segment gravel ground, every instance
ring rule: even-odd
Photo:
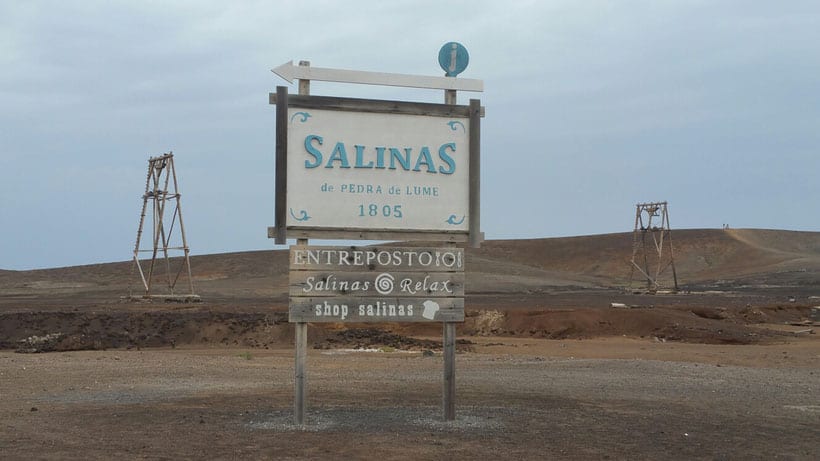
[[[687,345],[679,360],[636,358],[561,358],[549,353],[562,346],[553,341],[530,341],[527,347],[508,348],[514,352],[460,353],[457,358],[457,421],[443,422],[441,405],[443,358],[413,353],[311,351],[308,361],[308,410],[306,426],[295,426],[292,420],[293,350],[247,351],[232,349],[188,350],[94,351],[42,354],[0,353],[0,459],[108,459],[116,457],[162,459],[198,458],[221,459],[374,459],[474,459],[481,457],[516,459],[817,459],[820,455],[820,354],[812,342],[794,366],[775,363],[742,366],[686,361],[695,346],[704,357],[721,346]],[[787,346],[734,346],[772,357]],[[600,343],[577,342],[570,345],[579,355],[594,355]],[[650,358],[654,349],[668,349],[668,345],[646,341],[641,347]]]

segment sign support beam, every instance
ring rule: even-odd
[[[281,86],[277,86],[277,100],[281,102],[276,107],[276,159],[275,186],[277,197],[285,197],[287,192],[287,111],[288,91],[287,87]],[[275,202],[275,231],[273,235],[276,244],[286,244],[287,240],[286,217],[286,204],[284,200],[277,199]]]
[[[295,345],[296,351],[295,355],[294,412],[294,418],[295,424],[301,426],[305,424],[305,418],[307,397],[306,392],[307,379],[306,372],[307,331],[307,322],[300,322],[295,324]]]
[[[444,379],[443,384],[443,403],[444,417],[445,421],[451,421],[455,420],[455,356],[456,330],[456,324],[453,322],[445,322],[443,328]]]
[[[294,399],[294,417],[296,425],[303,426],[305,423],[305,415],[307,407],[307,374],[306,370],[307,354],[307,322],[298,322],[295,326],[295,377],[294,384],[295,388]],[[303,79],[299,81],[299,95],[309,95],[310,91],[310,81]],[[297,240],[297,244],[306,246],[309,242],[307,238],[302,238]],[[302,67],[309,67],[311,62],[305,61],[300,61],[299,65]],[[281,227],[281,232],[285,235],[285,223],[283,219]],[[287,114],[287,104],[282,104],[284,107],[283,113]],[[284,125],[286,128],[286,117]]]
[[[455,421],[455,397],[456,393],[455,372],[455,352],[456,334],[455,323],[446,321],[443,325],[443,351],[444,359],[442,404],[445,421]],[[445,104],[452,105],[457,105],[457,94],[456,90],[445,90]],[[469,200],[470,200],[470,223],[473,223],[473,202],[475,199],[477,189],[471,189]],[[471,164],[470,181],[472,186],[473,175],[475,166]],[[470,236],[477,232],[477,228],[470,227]],[[470,128],[473,129],[473,115],[471,112],[470,119]],[[471,145],[470,149],[471,161],[473,161],[472,153],[475,147]],[[456,79],[452,77],[444,77],[448,78]]]
[[[480,231],[480,119],[480,114],[481,110],[480,101],[475,99],[470,99],[470,116],[469,120],[470,134],[470,146],[469,150],[470,162],[470,166],[469,185],[470,189],[469,206],[469,243],[472,248],[479,248],[480,244],[483,239],[483,235]]]
[[[297,78],[300,82],[315,80],[332,82],[389,86],[447,90],[455,90],[483,92],[483,81],[474,79],[400,74],[313,67],[302,65],[303,60],[298,67],[293,65],[293,61],[290,61],[270,70],[274,73],[290,83]]]

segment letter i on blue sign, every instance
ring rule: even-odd
[[[455,42],[448,42],[440,49],[438,58],[440,66],[445,72],[447,77],[455,77],[466,69],[469,62],[469,55],[466,49],[462,44]]]

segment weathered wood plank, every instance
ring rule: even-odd
[[[483,91],[483,81],[476,79],[390,73],[332,68],[309,67],[309,62],[302,61],[299,66],[294,66],[292,60],[276,67],[271,71],[289,82],[296,78],[303,82],[313,80],[359,84],[394,86],[418,88],[472,91]]]
[[[330,298],[308,297],[290,297],[289,322],[371,323],[392,322],[464,322],[464,298],[408,298],[386,297],[362,298],[350,297]]]
[[[287,230],[289,238],[299,238],[341,240],[380,240],[436,242],[456,243],[469,241],[467,231],[455,232],[421,231],[378,230],[339,228],[298,228],[292,227]],[[271,239],[276,229],[270,226],[267,232]]]
[[[445,322],[443,328],[443,350],[444,360],[443,383],[443,401],[444,417],[445,421],[451,421],[455,420],[455,399],[456,393],[455,370],[455,351],[456,337],[455,324],[450,322]]]
[[[306,369],[307,339],[307,323],[297,323],[295,326],[295,359],[294,382],[294,421],[296,425],[303,425],[305,422],[305,417],[307,402],[307,376]]]
[[[437,231],[408,231],[380,229],[379,230],[340,228],[302,228],[292,227],[287,230],[288,237],[296,239],[305,238],[327,239],[332,240],[374,240],[409,241],[455,243],[468,242],[468,231],[441,232]],[[268,238],[275,238],[277,230],[276,226],[268,226],[267,231]]]
[[[324,96],[315,96],[289,95],[287,105],[294,108],[335,110],[376,113],[383,113],[446,117],[470,117],[470,106],[429,103],[351,98]],[[276,105],[279,97],[274,93],[269,93],[269,103]],[[484,116],[484,108],[480,106],[479,111],[480,116]]]
[[[383,296],[416,297],[425,296],[433,298],[444,297],[464,297],[464,272],[364,272],[308,271],[291,271],[289,281],[289,296],[298,296],[327,297],[334,296],[367,296],[376,297]]]
[[[363,247],[302,246],[296,245],[289,248],[290,271],[311,270],[357,272],[389,272],[393,271],[412,272],[463,272],[465,261],[463,248],[448,247],[440,248],[418,247],[369,246]]]
[[[287,100],[288,98],[287,87],[279,86],[277,89],[278,98],[285,103],[281,106],[277,106],[276,113],[276,153],[275,164],[276,168],[275,175],[275,230],[272,236],[269,230],[269,237],[275,238],[275,244],[286,244],[286,221],[287,217],[286,213],[287,193],[287,138],[288,134],[287,125]]]
[[[469,200],[469,240],[471,248],[479,248],[482,236],[480,232],[480,119],[480,101],[476,99],[470,100],[469,139],[469,189],[470,193]]]

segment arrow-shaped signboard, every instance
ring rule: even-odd
[[[431,89],[452,90],[483,92],[483,80],[448,77],[422,76],[402,74],[347,70],[293,65],[293,60],[272,69],[274,73],[290,83],[295,79],[376,85],[421,88]]]

